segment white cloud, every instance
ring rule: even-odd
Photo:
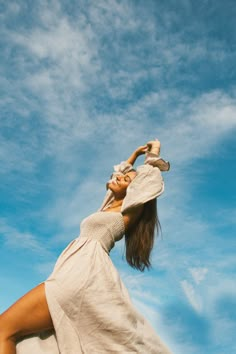
[[[20,4],[16,2],[11,2],[7,4],[7,11],[11,16],[14,15],[18,14],[21,8]]]
[[[44,243],[44,245],[43,246],[36,236],[31,233],[27,232],[21,232],[16,229],[8,224],[4,218],[0,218],[0,233],[3,238],[4,238],[6,246],[10,248],[14,248],[17,249],[19,248],[26,249],[41,255],[49,255],[50,253],[47,249]]]
[[[134,13],[134,7],[127,3],[121,3],[114,0],[110,0],[106,1],[102,0],[96,3],[94,3],[88,8],[89,18],[100,34],[103,33],[109,28],[111,33],[114,31],[118,31],[118,33],[136,30],[139,26],[138,27],[139,22],[138,18],[135,18]]]
[[[43,212],[46,218],[51,222],[55,222],[59,224],[61,232],[51,239],[52,244],[54,242],[56,237],[57,242],[62,241],[67,241],[73,238],[78,236],[79,228],[81,220],[89,214],[96,211],[94,208],[94,204],[97,204],[97,209],[99,208],[102,202],[103,195],[105,194],[105,185],[103,186],[97,183],[90,177],[73,188],[69,189],[65,189],[62,193],[57,192],[56,198],[49,208],[47,207]]]
[[[0,160],[2,166],[0,170],[0,174],[7,174],[12,171],[17,172],[21,171],[28,172],[32,173],[35,169],[35,161],[32,160],[30,155],[31,153],[29,146],[19,144],[18,141],[8,140],[1,136],[0,149]]]
[[[141,301],[136,299],[133,299],[133,301],[135,305],[143,315],[146,318],[150,321],[155,328],[157,328],[159,323],[158,314],[153,308],[145,304]]]
[[[189,302],[196,312],[201,312],[202,310],[202,302],[200,298],[196,293],[196,292],[194,288],[187,280],[183,280],[182,282],[181,280],[181,285],[186,296]]]
[[[41,275],[45,277],[48,277],[52,271],[54,267],[55,263],[56,262],[47,262],[42,264],[42,263],[35,266],[36,271]]]
[[[55,232],[47,243],[51,245],[68,242],[77,235],[81,219],[96,208],[102,200],[105,190],[103,183],[110,166],[125,158],[135,147],[157,136],[162,142],[163,156],[172,162],[171,174],[166,175],[166,192],[159,202],[159,212],[164,234],[164,241],[159,240],[152,256],[154,267],[162,275],[151,273],[150,277],[140,274],[134,277],[123,271],[122,275],[139,310],[165,333],[166,329],[162,327],[162,306],[176,299],[182,301],[184,296],[197,314],[213,319],[215,299],[225,291],[233,293],[234,281],[224,279],[227,269],[235,270],[235,256],[228,254],[232,244],[214,236],[214,252],[212,252],[212,230],[210,221],[193,212],[191,189],[201,180],[203,172],[197,160],[222,154],[223,144],[236,128],[235,91],[215,90],[199,94],[187,87],[184,92],[178,87],[180,74],[182,81],[196,83],[196,73],[182,70],[182,64],[186,68],[205,59],[210,63],[226,60],[231,55],[223,47],[223,43],[200,40],[188,43],[182,33],[171,33],[171,28],[177,15],[173,14],[156,19],[146,4],[140,13],[140,7],[117,1],[88,2],[85,8],[77,7],[75,18],[62,9],[59,1],[45,1],[38,6],[31,29],[20,26],[17,31],[5,26],[2,37],[8,42],[7,50],[2,52],[7,63],[11,63],[1,84],[6,93],[1,106],[5,119],[1,121],[1,134],[6,135],[0,139],[1,174],[8,175],[8,183],[12,172],[18,181],[22,173],[28,173],[28,186],[24,189],[25,199],[29,198],[29,188],[36,188],[33,182],[39,172],[46,176],[49,196],[38,212],[38,218],[43,225],[56,225],[59,232]],[[25,248],[44,255],[46,251],[41,238],[29,232],[20,232],[1,218],[0,229],[6,247]],[[228,210],[221,218],[222,223],[235,222],[235,212]],[[49,274],[52,262],[36,266],[37,272],[42,275]],[[9,3],[7,16],[19,14],[22,9],[15,3]],[[115,258],[121,257],[123,241],[116,245]],[[181,352],[191,353],[191,348],[185,343]],[[218,323],[214,332],[216,337],[222,331]],[[178,328],[175,332],[182,335],[182,329]],[[40,163],[46,159],[46,167]],[[24,3],[23,11],[28,7]]]
[[[188,161],[209,156],[215,149],[215,145],[221,143],[225,138],[226,134],[231,134],[236,128],[236,108],[234,95],[231,96],[219,91],[215,91],[215,92],[204,94],[196,99],[188,97],[184,105],[177,106],[171,113],[177,118],[165,123],[160,129],[161,136],[163,137],[163,141],[168,142],[167,152],[171,159],[178,165]],[[218,151],[220,155],[220,148]]]
[[[208,273],[208,269],[206,268],[190,268],[189,270],[196,284],[198,285],[204,280],[207,273]]]
[[[230,225],[234,226],[236,223],[236,208],[228,208],[224,206],[224,208],[220,208],[220,210],[217,210],[216,213],[217,221],[217,225],[222,226]]]
[[[151,325],[160,338],[160,340],[164,343],[170,348],[169,345],[174,348],[175,344],[174,343],[172,344],[170,335],[169,328],[167,325],[165,326],[162,321],[161,315],[157,310],[157,309],[144,303],[136,298],[133,298],[132,300],[135,306],[138,310],[145,318]],[[176,350],[176,354],[179,354],[178,350],[177,352]]]
[[[23,29],[17,32],[6,30],[6,34],[10,44],[18,44],[23,51],[22,57],[18,54],[18,64],[24,79],[18,83],[20,89],[24,87],[35,95],[39,101],[36,110],[43,111],[41,115],[45,128],[45,133],[44,137],[45,145],[42,149],[46,155],[55,155],[62,160],[68,156],[68,151],[75,147],[79,140],[87,140],[96,135],[98,127],[100,136],[107,136],[106,132],[110,131],[109,139],[118,145],[121,135],[126,144],[124,148],[129,148],[134,142],[150,138],[154,131],[168,147],[166,151],[168,156],[176,165],[210,154],[212,146],[226,133],[235,128],[235,107],[233,97],[224,95],[219,91],[193,99],[191,96],[187,97],[173,90],[163,90],[161,84],[157,92],[150,92],[143,97],[130,103],[124,110],[115,109],[109,113],[97,112],[94,103],[93,92],[101,94],[101,87],[106,96],[113,99],[119,97],[135,97],[132,89],[144,78],[150,76],[149,71],[145,70],[142,62],[138,60],[136,70],[131,71],[127,65],[122,66],[122,59],[132,64],[137,48],[134,44],[121,60],[118,70],[109,70],[106,66],[108,50],[101,52],[108,25],[112,23],[111,31],[114,35],[114,29],[125,32],[140,28],[150,34],[156,29],[153,18],[143,27],[142,19],[137,16],[135,8],[127,4],[121,4],[117,1],[103,1],[95,5],[87,5],[88,17],[78,10],[76,22],[63,11],[59,1],[44,2],[38,13],[38,20],[30,32]],[[193,52],[181,43],[182,39],[175,36],[178,55]],[[155,44],[158,48],[159,57],[165,56],[165,48],[157,39]],[[117,46],[118,52],[122,47],[122,43],[113,41],[111,35],[109,41]],[[156,72],[154,67],[150,67],[158,81],[161,68]],[[35,109],[35,101],[31,100],[27,105]],[[155,121],[154,117],[163,115],[164,119],[160,121]],[[179,60],[174,53],[172,60]],[[153,34],[150,41],[156,41]],[[48,60],[46,65],[43,60]],[[166,43],[164,37],[162,43]],[[23,100],[19,95],[18,99]]]

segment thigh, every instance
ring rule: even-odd
[[[25,335],[30,334],[49,329],[53,329],[53,325],[48,306],[46,299],[45,290],[45,285],[46,284],[42,283],[30,291],[15,303],[6,311],[1,315],[0,320],[0,325],[1,329],[7,334],[12,337],[19,338]]]

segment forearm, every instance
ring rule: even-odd
[[[159,156],[160,152],[160,143],[157,139],[156,141],[151,141],[146,144],[147,145],[140,146],[132,153],[126,161],[126,163],[133,165],[138,157],[148,152],[149,152],[156,155],[157,156]]]
[[[126,162],[132,165],[134,164],[136,160],[139,156],[145,154],[148,150],[148,146],[146,145],[142,145],[144,146],[139,146],[130,156],[127,160]]]
[[[135,151],[134,151],[127,160],[126,162],[132,165],[134,165],[135,162],[138,156],[137,152]]]

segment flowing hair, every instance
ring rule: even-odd
[[[141,271],[145,271],[145,268],[149,269],[151,267],[150,256],[154,244],[155,232],[155,228],[158,234],[161,228],[157,212],[157,205],[156,198],[147,202],[143,205],[143,209],[141,214],[137,222],[127,231],[125,235],[126,255],[126,259],[128,263],[131,267],[135,268]]]

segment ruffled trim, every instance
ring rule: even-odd
[[[127,162],[128,161],[123,161],[119,164],[114,166],[114,172],[115,174],[120,173],[125,174],[131,170],[133,169],[133,165]]]
[[[157,167],[162,171],[169,171],[170,167],[170,163],[159,156],[153,153],[149,152],[147,154],[146,152],[145,164],[147,164],[151,165],[155,167]]]

